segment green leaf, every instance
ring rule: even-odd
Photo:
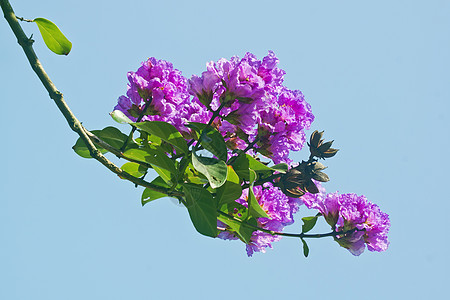
[[[118,129],[110,126],[105,128],[97,135],[99,138],[113,147],[117,149],[120,149],[128,138],[128,136],[124,134]],[[132,141],[126,148],[135,147],[135,146]]]
[[[194,152],[192,158],[192,163],[195,169],[199,172],[206,176],[212,188],[218,188],[226,182],[228,169],[226,163],[223,161],[213,158],[197,156]]]
[[[197,176],[188,176],[187,181],[188,182],[190,183],[202,185],[205,184],[209,182],[206,178]]]
[[[303,246],[303,253],[305,257],[308,257],[309,253],[309,248],[305,240],[303,239],[301,239]]]
[[[36,23],[45,43],[50,50],[55,53],[59,55],[68,55],[72,48],[72,44],[63,34],[55,24],[48,20],[43,18],[37,18],[33,20]]]
[[[239,203],[234,201],[234,202],[227,203],[220,206],[220,210],[223,212],[233,216],[242,220],[246,219],[248,215],[248,208],[243,205]]]
[[[237,232],[242,239],[247,244],[251,241],[252,233],[256,231],[256,229],[252,227],[242,224]],[[257,220],[256,218],[251,217],[247,219],[246,220],[245,222],[254,226],[256,226],[258,225]]]
[[[235,233],[244,243],[248,244],[251,240],[252,234],[256,229],[250,226],[244,224],[236,220],[230,219],[224,216],[219,215],[219,220],[224,223],[228,226],[227,230]],[[244,221],[248,224],[252,225],[257,226],[257,220],[252,217]]]
[[[209,182],[207,178],[202,174],[200,173],[193,167],[192,162],[189,162],[189,163],[185,171],[185,179],[187,176],[187,181],[190,183],[198,184],[202,185],[207,183]]]
[[[220,206],[220,210],[228,215],[232,216],[238,220],[231,219],[219,213],[219,220],[229,226],[228,230],[234,232],[244,243],[249,243],[251,238],[252,234],[256,229],[241,223],[246,222],[256,226],[257,222],[255,218],[248,216],[248,208],[239,203],[234,201],[230,203],[224,204]]]
[[[249,168],[253,170],[257,173],[269,174],[275,171],[280,172],[285,174],[288,169],[288,165],[283,163],[270,167],[257,160],[252,156],[248,154],[242,154],[231,164],[235,171],[241,179],[246,180],[250,180]]]
[[[215,128],[209,127],[205,133],[204,132],[205,136],[200,143],[205,149],[209,151],[219,159],[225,161],[227,160],[227,148],[223,137]],[[191,122],[186,126],[194,129],[197,133],[197,141],[200,136],[207,126],[207,124],[199,123],[195,122]]]
[[[255,217],[256,218],[262,217],[265,218],[269,218],[269,217],[259,204],[255,196],[253,191],[253,187],[250,187],[249,190],[248,205],[249,213],[250,215]]]
[[[269,168],[272,168],[270,169],[277,171],[281,173],[286,173],[289,169],[288,164],[284,163],[280,163],[275,165]]]
[[[174,174],[178,172],[173,161],[162,151],[158,148],[154,147],[154,148],[147,147],[140,149],[129,149],[122,154],[127,158],[128,158],[148,163],[164,169],[169,171]]]
[[[197,231],[202,234],[208,236],[212,237],[216,237],[218,233],[217,226],[217,201],[214,200],[211,194],[200,185],[188,184],[183,184],[183,190],[185,194],[187,204],[187,208],[192,222]]]
[[[162,168],[160,168],[154,165],[152,165],[153,168],[158,174],[165,183],[171,186],[173,185],[171,172]]]
[[[126,172],[135,177],[140,177],[144,175],[146,173],[147,169],[147,168],[137,163],[131,162],[129,162],[122,165],[121,169]]]
[[[317,221],[318,217],[319,216],[309,216],[311,217],[306,217],[302,218],[303,223],[305,223],[302,226],[302,233],[306,233],[313,229]]]
[[[168,196],[166,194],[162,193],[146,188],[143,192],[141,199],[142,206],[154,200]],[[151,182],[151,183],[162,187],[169,188],[169,187],[166,183],[161,177],[158,177]]]
[[[270,167],[256,159],[252,156],[248,154],[246,154],[246,156],[249,162],[249,168],[254,170],[254,171],[258,173],[271,172],[276,171],[282,173],[286,173],[289,169],[287,164],[285,163],[281,163]]]
[[[242,180],[246,180],[248,181],[250,177],[249,172],[249,162],[246,156],[242,153],[243,154],[239,155],[237,159],[236,158],[232,164],[231,164],[236,173]]]
[[[249,162],[249,168],[253,170],[258,173],[261,172],[271,172],[274,170],[257,160],[255,158],[248,154],[246,154],[246,156]]]
[[[239,178],[235,171],[234,171],[232,166],[227,166],[228,170],[226,182],[221,187],[217,189],[216,199],[218,200],[219,205],[226,203],[233,202],[241,196],[242,192],[242,187],[241,189]]]
[[[118,110],[114,110],[114,111],[110,113],[110,115],[114,120],[115,121],[121,124],[130,124],[134,122],[128,118],[122,111]]]
[[[162,177],[156,177],[151,183],[158,186],[166,188],[170,188],[171,186],[167,183],[165,181]]]
[[[128,137],[124,134],[118,129],[114,127],[107,127],[101,130],[93,130],[92,133],[108,144],[117,149],[120,149],[127,139]],[[75,144],[72,148],[76,153],[82,157],[87,158],[92,158],[86,145],[82,139],[79,137]],[[97,145],[97,149],[103,154],[107,152],[107,150]],[[132,148],[137,146],[133,142],[129,142],[126,148]]]
[[[80,138],[78,138],[75,144],[72,148],[78,155],[84,158],[92,158],[88,149],[84,141]],[[103,154],[109,151],[97,146],[97,149]],[[100,130],[95,130],[91,131],[93,134],[98,136],[100,132]]]
[[[184,153],[188,153],[188,148],[187,144],[185,140],[179,131],[172,125],[168,123],[160,121],[145,121],[147,122],[131,123],[136,127],[150,134],[158,137],[180,150]]]
[[[141,197],[141,202],[142,206],[143,206],[148,203],[153,201],[167,196],[166,194],[162,193],[146,188],[145,189]]]
[[[250,171],[250,183],[248,199],[248,205],[249,213],[250,215],[255,217],[256,218],[262,217],[266,218],[270,218],[267,214],[259,204],[254,194],[253,189],[253,184],[256,179],[256,174],[251,168]]]

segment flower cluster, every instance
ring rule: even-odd
[[[322,214],[329,225],[337,232],[351,232],[347,234],[334,238],[341,246],[347,249],[354,255],[358,256],[364,251],[366,243],[369,251],[385,251],[388,247],[389,243],[387,237],[390,225],[389,216],[381,211],[378,206],[368,201],[365,196],[360,196],[353,194],[326,193],[322,188],[319,194],[305,194],[302,199],[307,207],[313,209],[317,209]]]
[[[253,190],[258,203],[270,218],[258,218],[257,222],[257,226],[264,229],[279,232],[283,230],[286,225],[290,225],[294,222],[293,215],[298,209],[300,202],[296,201],[292,198],[287,197],[281,190],[275,187],[272,184],[268,183],[263,186],[255,186]],[[281,237],[257,230],[253,232],[249,243],[246,245],[247,255],[251,257],[254,252],[264,252],[267,247],[272,248],[272,243],[281,239]],[[224,239],[238,239],[237,235],[230,230],[225,224],[219,222],[219,226],[223,230],[218,237]],[[240,198],[235,201],[248,208],[249,189],[245,189]]]
[[[283,86],[284,71],[277,67],[278,60],[272,51],[261,61],[249,52],[241,59],[234,57],[230,60],[222,59],[207,64],[207,71],[203,72],[201,77],[193,76],[189,81],[189,92],[199,101],[212,110],[216,110],[222,106],[220,113],[221,118],[215,121],[215,126],[224,136],[230,147],[236,149],[245,149],[250,142],[257,142],[254,150],[272,159],[275,163],[290,162],[288,156],[290,150],[297,151],[301,149],[305,140],[304,130],[309,128],[314,118],[309,105],[300,91],[293,91]]]
[[[291,91],[282,84],[285,71],[277,67],[278,60],[273,52],[269,52],[261,61],[249,52],[241,59],[233,56],[230,60],[222,59],[207,64],[207,71],[203,72],[201,77],[194,75],[188,81],[167,61],[150,58],[141,65],[137,72],[128,72],[128,83],[126,96],[121,96],[115,109],[123,112],[133,121],[151,121],[155,120],[168,122],[184,133],[190,132],[185,126],[188,122],[208,123],[213,111],[221,108],[220,115],[213,124],[224,137],[230,149],[245,149],[251,142],[256,143],[254,150],[272,159],[274,163],[289,162],[289,151],[300,151],[305,141],[304,130],[308,130],[314,118],[310,105],[306,102],[302,93],[297,90]],[[189,100],[189,94],[193,95],[193,99]]]
[[[276,101],[272,102],[268,109],[261,113],[261,121],[258,128],[258,136],[260,140],[260,151],[267,156],[272,158],[275,163],[284,162],[290,162],[289,157],[289,150],[296,151],[301,150],[305,141],[305,134],[303,129],[309,129],[311,123],[314,119],[310,105],[305,101],[302,93],[298,90],[292,91],[284,87],[277,97]]]
[[[169,122],[182,132],[186,132],[187,128],[184,125],[188,122],[207,122],[209,117],[208,112],[197,103],[190,103],[186,79],[179,70],[173,68],[172,64],[163,60],[158,60],[153,57],[142,63],[141,67],[135,72],[129,72],[128,77],[127,94],[119,97],[118,104],[114,109],[122,112],[133,121],[162,121]]]
[[[164,121],[173,125],[188,139],[192,139],[191,130],[187,125],[190,121],[209,124],[221,133],[228,148],[228,157],[231,157],[236,149],[245,150],[252,154],[259,153],[270,159],[276,164],[283,162],[290,163],[289,155],[291,151],[301,150],[305,142],[305,130],[309,129],[314,119],[310,106],[305,100],[301,91],[288,89],[283,83],[285,71],[278,67],[278,60],[273,52],[269,52],[261,61],[249,52],[241,59],[235,56],[228,60],[223,58],[215,62],[209,62],[201,76],[194,75],[188,80],[167,61],[150,58],[135,72],[128,72],[127,94],[120,96],[115,110],[120,110],[134,122],[149,121]],[[388,246],[387,234],[390,224],[388,216],[363,196],[352,194],[327,194],[321,186],[313,184],[312,178],[322,181],[328,181],[328,176],[320,172],[325,167],[312,158],[327,158],[336,155],[337,149],[330,148],[332,142],[323,142],[322,133],[314,132],[309,143],[311,155],[307,165],[315,167],[310,169],[291,168],[287,175],[276,180],[252,187],[255,198],[268,217],[251,218],[260,229],[275,232],[281,232],[285,226],[294,223],[293,215],[304,202],[308,208],[318,209],[335,233],[343,233],[334,237],[338,243],[355,255],[360,255],[364,251],[366,243],[369,251],[385,251]],[[247,241],[247,253],[250,257],[255,252],[263,252],[282,237],[258,230],[254,231],[244,237],[236,230],[217,220],[220,231],[218,237],[224,239],[241,239]],[[234,204],[248,209],[249,191],[247,187]],[[289,198],[297,195],[303,198]]]

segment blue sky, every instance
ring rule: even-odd
[[[140,197],[141,189],[121,180],[94,161],[80,158],[71,149],[77,137],[70,129],[31,69],[5,20],[0,21],[0,84],[2,95],[0,155],[3,159],[0,177],[0,299],[222,299],[239,298],[260,299],[313,297],[318,298],[410,299],[439,298],[446,294],[449,264],[448,213],[450,209],[445,171],[449,169],[449,137],[450,1],[235,1],[219,2],[194,1],[47,1],[11,2],[17,15],[27,18],[45,17],[55,22],[73,43],[73,50],[68,57],[56,56],[46,49],[35,24],[23,24],[24,30],[35,38],[35,49],[45,68],[73,111],[88,129],[98,129],[115,124],[108,114],[126,88],[126,73],[135,69],[150,56],[171,61],[186,77],[203,72],[207,61],[244,55],[248,50],[261,58],[272,49],[280,60],[280,67],[286,70],[285,83],[289,88],[302,90],[316,117],[312,129],[325,130],[326,138],[335,140],[335,146],[341,150],[336,157],[326,162],[331,181],[325,185],[328,191],[363,193],[391,217],[390,247],[386,253],[365,252],[356,258],[330,238],[310,241],[310,257],[304,259],[299,240],[285,238],[266,253],[247,258],[243,244],[204,237],[198,234],[191,224],[186,210],[165,198],[141,208]],[[302,208],[295,224],[286,229],[291,232],[300,231],[301,217],[312,213]],[[291,156],[297,160],[306,159],[308,152],[302,151]],[[317,231],[328,231],[322,223]]]

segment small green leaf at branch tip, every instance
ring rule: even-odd
[[[110,115],[113,119],[115,121],[121,124],[130,124],[134,122],[128,118],[122,111],[118,110],[114,110],[114,111],[110,113]]]
[[[303,246],[303,253],[305,257],[308,257],[309,253],[309,248],[305,240],[303,239],[301,239]]]
[[[46,19],[42,18],[37,18],[33,20],[36,23],[45,43],[50,50],[55,53],[59,55],[68,55],[72,48],[72,44],[64,35],[56,25],[52,22]]]

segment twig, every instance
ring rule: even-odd
[[[25,19],[26,18],[16,16],[17,19],[21,21],[33,23],[31,22],[35,22],[33,20]]]

